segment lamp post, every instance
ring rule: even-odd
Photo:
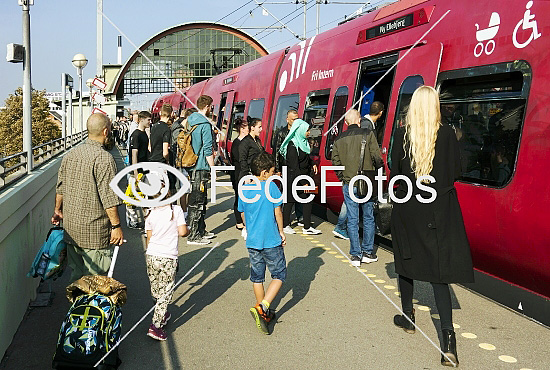
[[[18,0],[18,4],[22,7],[23,12],[22,16],[24,56],[23,63],[23,144],[23,151],[26,152],[27,158],[27,172],[31,173],[33,166],[32,133],[32,119],[31,66],[31,55],[30,32],[30,6],[34,4],[34,0]]]
[[[79,99],[80,129],[81,133],[83,130],[83,112],[82,101],[83,85],[82,72],[83,68],[87,65],[88,61],[84,54],[78,54],[74,55],[72,62],[73,66],[77,69],[77,71],[79,78]]]
[[[92,92],[92,88],[94,79],[90,78],[91,79],[87,79],[86,84],[89,89],[89,99],[90,115],[92,114],[93,108]]]

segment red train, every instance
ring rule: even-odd
[[[309,39],[187,88],[184,92],[193,102],[202,94],[213,96],[218,126],[226,133],[221,143],[222,155],[226,155],[237,134],[233,126],[237,118],[262,118],[264,128],[262,140],[267,150],[271,151],[271,137],[278,128],[286,124],[286,112],[293,107],[312,126],[313,158],[322,166],[330,165],[332,144],[337,134],[343,130],[343,119],[328,135],[323,135],[354,103],[378,81],[374,88],[357,105],[364,115],[374,100],[383,102],[387,109],[376,129],[383,157],[387,167],[394,128],[399,125],[413,90],[423,84],[438,86],[441,92],[442,120],[456,127],[463,158],[463,174],[456,186],[473,255],[477,281],[472,288],[548,325],[550,321],[550,191],[550,176],[545,161],[550,155],[550,95],[547,84],[550,80],[550,1],[508,0],[506,4],[485,0],[475,2],[432,0],[402,0],[347,22]],[[155,114],[166,101],[178,110],[191,106],[179,92],[159,98],[152,107]],[[327,206],[338,213],[342,200],[341,191],[329,187]],[[450,11],[416,47],[410,49],[449,9]],[[328,181],[337,181],[335,175],[329,172]],[[393,70],[394,64],[411,49]]]

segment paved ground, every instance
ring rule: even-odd
[[[379,249],[377,263],[362,266],[362,271],[354,268],[332,243],[346,253],[349,247],[347,242],[334,238],[331,231],[334,226],[315,217],[315,226],[323,231],[323,235],[312,237],[299,234],[289,236],[285,250],[288,266],[288,279],[275,304],[279,317],[270,336],[262,335],[256,327],[248,310],[255,303],[249,276],[248,254],[232,217],[233,192],[221,187],[218,204],[209,206],[207,224],[209,229],[218,235],[214,241],[219,244],[211,253],[188,277],[176,291],[170,310],[173,318],[167,329],[170,338],[165,342],[157,342],[146,336],[150,316],[122,343],[120,353],[123,363],[120,369],[192,369],[215,368],[244,369],[440,369],[439,352],[418,332],[412,336],[393,326],[392,318],[398,312],[373,285],[377,286],[392,301],[399,304],[393,258],[389,252]],[[464,369],[550,369],[549,330],[458,286],[452,286],[452,292],[460,365]],[[4,369],[49,369],[54,351],[59,327],[70,305],[64,297],[64,287],[68,284],[67,275],[52,284],[56,296],[52,306],[30,309],[0,367]],[[143,236],[139,231],[124,229],[128,243],[121,250],[114,277],[128,285],[128,303],[123,309],[124,331],[129,330],[152,305],[145,265]],[[415,288],[417,323],[434,342],[438,343],[439,324],[430,284],[417,284]],[[210,248],[203,246],[187,246],[183,237],[180,242],[180,276],[184,275]]]

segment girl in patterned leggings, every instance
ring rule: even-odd
[[[147,235],[147,249],[146,254],[147,272],[150,280],[152,297],[156,299],[156,303],[152,323],[148,331],[147,335],[158,340],[167,340],[167,335],[163,328],[169,320],[171,316],[167,309],[168,304],[171,300],[174,286],[176,273],[178,262],[178,236],[186,236],[188,233],[184,213],[180,206],[174,205],[167,205],[153,208],[147,217],[145,223],[145,228]]]

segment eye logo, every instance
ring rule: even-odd
[[[281,77],[279,83],[279,89],[282,93],[286,87],[287,83],[291,83],[295,78],[297,79],[300,75],[305,73],[307,63],[311,48],[316,36],[313,36],[310,40],[307,51],[305,51],[306,45],[306,40],[302,41],[298,44],[301,48],[300,53],[298,60],[298,63],[296,63],[297,56],[296,53],[293,53],[287,58],[292,62],[290,79],[288,82],[288,73],[286,70],[282,72]],[[306,56],[304,58],[304,51]]]
[[[118,197],[130,204],[140,207],[157,207],[173,203],[187,192],[191,185],[189,181],[181,172],[166,164],[154,162],[141,162],[127,167],[118,173],[112,180],[109,185]],[[130,177],[129,184],[132,194],[136,199],[126,195],[118,185],[121,180],[128,174],[132,174],[134,170],[139,170],[148,171],[137,185],[135,177]],[[172,174],[180,181],[181,187],[177,193],[170,197],[165,199],[169,189],[169,182],[168,173]]]

